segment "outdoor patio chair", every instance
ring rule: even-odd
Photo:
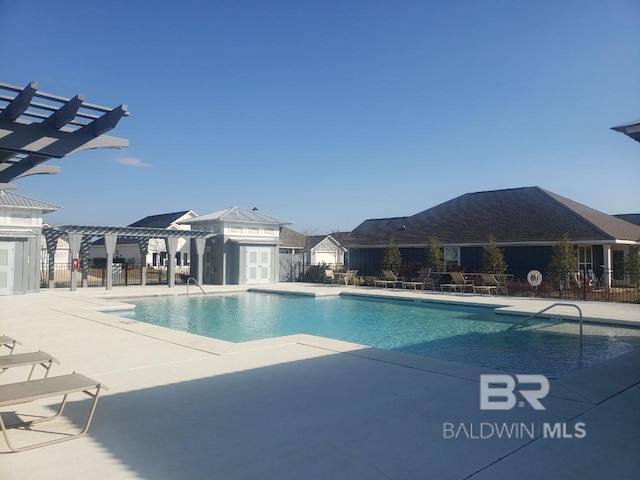
[[[2,335],[1,337],[0,335],[0,350],[2,346],[6,347],[10,350],[9,355],[13,354],[12,353],[15,348],[16,344],[21,344],[23,343],[6,335]]]
[[[63,395],[62,402],[56,414],[52,416],[17,423],[10,425],[5,425],[2,415],[0,415],[0,426],[8,447],[14,452],[19,452],[66,441],[77,438],[85,434],[89,427],[97,404],[99,394],[101,389],[109,390],[106,386],[83,375],[76,373],[61,376],[3,385],[0,391],[0,408],[27,403],[42,399]],[[64,436],[64,437],[20,447],[14,446],[10,441],[8,434],[9,429],[20,427],[28,427],[35,424],[51,420],[59,416],[62,412],[66,404],[68,395],[81,392],[94,398],[84,427],[81,432]]]
[[[388,288],[390,284],[392,288],[395,288],[397,284],[401,285],[405,278],[396,276],[391,270],[383,270],[383,274],[384,278],[380,279],[374,280],[374,286],[380,286],[386,288]]]
[[[444,291],[444,288],[448,288],[449,292],[456,292],[460,289],[460,293],[464,293],[467,287],[473,288],[473,283],[466,280],[463,275],[459,272],[449,272],[451,279],[451,283],[440,284],[441,291]]]
[[[53,356],[45,352],[40,351],[38,352],[23,353],[3,356],[0,356],[0,374],[10,368],[25,366],[30,366],[32,367],[29,375],[26,381],[30,380],[35,370],[36,366],[41,365],[46,371],[44,377],[46,379],[50,371],[53,363],[59,364],[60,362]]]
[[[479,293],[481,294],[485,293],[489,294],[493,293],[497,295],[498,283],[494,276],[490,274],[482,274],[481,277],[482,285],[478,285],[474,284],[473,289],[474,293]]]
[[[429,268],[419,270],[418,277],[412,279],[412,281],[402,281],[402,287],[408,289],[413,289],[415,290],[419,288],[424,290],[425,288],[429,286],[433,287],[434,284],[431,275],[431,269]]]
[[[334,275],[334,271],[331,269],[325,269],[324,272],[325,275],[324,280],[324,284],[328,283],[332,284],[336,282],[336,276]]]
[[[343,278],[345,287],[350,284],[355,286],[355,279],[358,272],[357,270],[347,270],[347,272],[345,273]]]

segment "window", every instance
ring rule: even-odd
[[[586,271],[593,270],[593,262],[592,247],[590,246],[584,247],[586,246],[578,246],[578,265],[579,271]]]
[[[187,252],[183,252],[183,264],[184,266],[188,266],[189,265],[188,258],[188,254]]]

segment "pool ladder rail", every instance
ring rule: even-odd
[[[189,277],[187,280],[187,298],[189,298],[189,286],[192,280],[198,288],[199,288],[205,297],[206,297],[206,293],[205,292],[201,286],[194,277]]]
[[[569,303],[555,303],[550,305],[534,314],[512,325],[506,330],[505,335],[505,342],[508,342],[508,336],[510,331],[516,327],[524,323],[533,318],[538,316],[547,311],[553,308],[558,306],[573,307],[577,309],[579,313],[579,321],[580,343],[580,348],[583,349],[583,318],[582,311],[579,306]]]

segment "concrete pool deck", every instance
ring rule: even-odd
[[[550,394],[541,401],[547,409],[539,412],[527,406],[506,411],[480,411],[479,376],[491,370],[392,352],[306,335],[235,344],[120,318],[101,309],[126,300],[121,297],[186,294],[186,288],[148,287],[67,290],[57,289],[24,296],[0,297],[0,332],[22,340],[15,353],[42,350],[55,355],[62,363],[53,367],[52,376],[77,371],[104,383],[111,389],[101,395],[91,428],[83,438],[22,453],[10,453],[3,438],[0,442],[0,478],[22,479],[93,478],[143,479],[199,478],[242,479],[285,478],[372,479],[629,478],[639,478],[640,459],[640,352],[634,351],[566,378],[551,381]],[[533,313],[554,302],[541,300],[295,284],[282,284],[262,288],[287,293],[329,295],[344,293],[492,306],[499,305],[511,313]],[[56,431],[75,431],[85,415],[91,400],[81,395],[72,396],[62,418],[35,426],[29,431],[9,431],[18,446]],[[581,307],[586,319],[640,323],[640,305],[599,304],[572,301]],[[42,401],[2,409],[8,421],[17,414],[49,414],[55,401]],[[525,433],[501,439],[494,433],[499,426],[535,425],[534,439]],[[15,368],[0,375],[0,386],[25,379],[29,370]],[[541,438],[544,424],[564,426],[567,438]],[[207,292],[244,291],[243,287],[206,287]],[[585,438],[568,437],[580,432],[582,421]]]

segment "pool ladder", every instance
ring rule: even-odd
[[[577,309],[579,313],[579,319],[580,341],[580,348],[583,349],[583,319],[582,310],[577,305],[569,303],[555,303],[528,317],[512,325],[506,330],[505,337],[505,342],[508,342],[508,338],[509,332],[517,326],[518,326],[533,318],[538,316],[547,311],[555,307],[560,306],[564,306],[573,307]]]
[[[191,277],[190,276],[187,280],[187,298],[189,298],[189,286],[192,280],[195,284],[195,285],[199,287],[205,297],[206,297],[206,294],[202,287],[200,285],[195,278]]]

